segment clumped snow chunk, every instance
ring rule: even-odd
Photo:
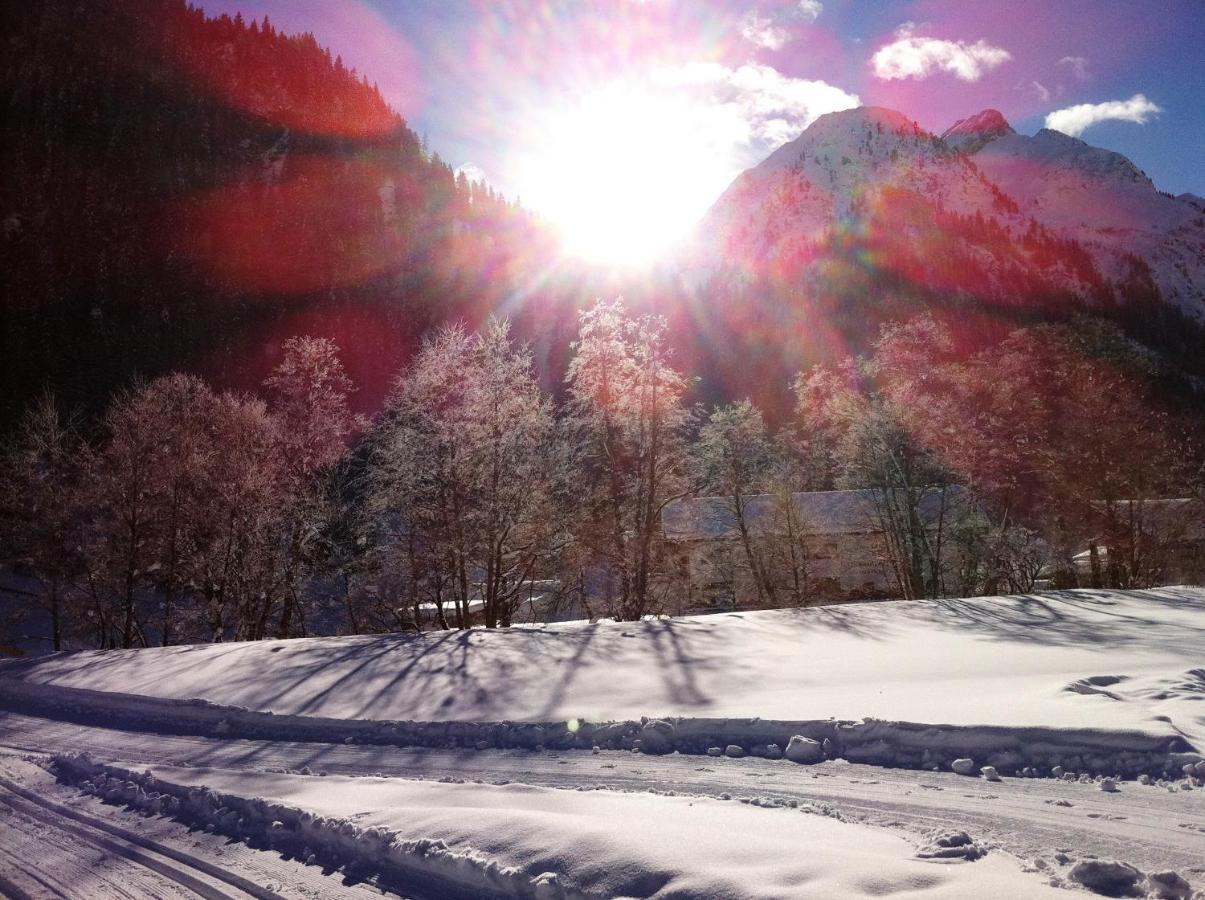
[[[929,843],[920,849],[916,855],[920,858],[957,858],[971,861],[979,859],[987,853],[986,849],[975,843],[966,831],[955,831],[957,832],[940,833],[933,836]]]
[[[740,745],[730,744],[725,747],[724,752],[726,756],[733,758],[740,758],[746,755],[745,751]]]
[[[951,764],[951,769],[954,773],[965,776],[973,776],[976,772],[974,760],[969,758],[957,758]]]
[[[823,747],[818,741],[799,735],[793,735],[789,741],[785,751],[786,758],[793,762],[804,764],[810,764],[822,762],[825,758]]]
[[[987,765],[981,768],[980,773],[984,780],[992,782],[999,782],[1001,779],[997,770],[994,766]]]
[[[1150,893],[1159,900],[1188,900],[1193,894],[1191,884],[1175,871],[1166,871],[1149,874],[1148,881]]]
[[[641,748],[643,752],[654,754],[662,754],[671,752],[674,748],[674,740],[675,730],[672,724],[663,720],[650,720],[642,726],[640,733]]]
[[[1068,876],[1071,880],[1097,893],[1112,897],[1125,897],[1140,896],[1141,892],[1138,886],[1143,876],[1142,872],[1133,866],[1118,861],[1091,859],[1079,860],[1070,870]]]

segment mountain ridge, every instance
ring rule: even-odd
[[[755,267],[797,257],[810,245],[851,221],[864,220],[866,211],[886,192],[906,192],[941,212],[988,218],[1015,238],[1036,226],[1060,240],[1081,245],[1116,302],[1124,303],[1128,282],[1145,268],[1164,300],[1205,322],[1205,225],[1198,206],[1163,193],[1127,157],[1046,128],[1031,136],[1016,133],[998,111],[990,109],[957,121],[939,138],[897,112],[873,106],[822,115],[798,137],[737,177],[707,213],[700,228],[705,257]],[[1052,271],[1053,285],[1087,299],[1106,292],[1094,277],[1070,271],[1057,278]]]

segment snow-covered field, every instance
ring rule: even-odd
[[[1192,890],[1158,870],[1173,867],[1192,882],[1205,881],[1205,780],[1192,774],[1205,745],[1205,593],[1197,587],[1129,592],[1074,591],[1025,597],[885,603],[626,623],[572,624],[502,631],[314,639],[64,655],[0,662],[0,742],[58,774],[53,790],[121,818],[127,828],[197,826],[291,858],[302,871],[285,873],[295,886],[338,870],[404,896],[870,897],[1038,897],[1095,883],[1116,895],[1188,897]],[[815,767],[772,760],[795,733],[814,737]],[[1099,775],[1114,772],[1147,780],[1105,785]],[[1004,782],[978,775],[982,765],[998,766]],[[29,798],[14,797],[13,808],[30,817]],[[1108,857],[1134,863],[1144,870],[1104,865]],[[60,754],[90,750],[87,761]]]
[[[182,700],[201,698],[211,703],[286,716],[421,722],[609,722],[649,717],[878,720],[890,722],[1134,733],[1183,740],[1199,751],[1205,739],[1205,589],[1169,588],[1136,592],[1072,591],[1031,596],[884,603],[692,617],[635,623],[574,624],[509,630],[309,639],[67,654],[0,663],[0,690],[5,681]]]

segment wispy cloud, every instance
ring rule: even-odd
[[[908,22],[897,31],[896,40],[880,48],[871,58],[871,65],[876,76],[885,81],[910,78],[923,79],[936,72],[948,72],[965,81],[977,81],[983,74],[1010,59],[1012,55],[1003,48],[990,45],[981,39],[973,43],[923,37],[913,33],[914,26]]]
[[[748,41],[760,47],[773,50],[779,49],[785,45],[789,38],[788,32],[783,28],[774,24],[772,20],[762,17],[755,12],[751,12],[741,22],[741,35]]]
[[[1046,116],[1045,126],[1072,136],[1079,136],[1088,128],[1100,122],[1114,120],[1144,124],[1151,115],[1162,112],[1161,108],[1141,94],[1136,94],[1128,100],[1115,100],[1092,104],[1078,104],[1051,112]]]
[[[804,19],[809,22],[815,22],[819,17],[824,8],[821,0],[800,0],[799,5],[799,10]]]
[[[1082,56],[1065,56],[1058,61],[1060,65],[1068,66],[1074,74],[1080,80],[1087,80],[1087,68],[1088,60]]]
[[[819,0],[798,0],[798,5],[790,9],[781,9],[764,17],[757,10],[751,11],[742,18],[740,24],[741,34],[744,39],[759,47],[772,50],[779,50],[796,36],[792,31],[792,26],[797,27],[800,23],[813,24],[823,12],[823,3]]]
[[[733,68],[715,62],[696,62],[661,71],[657,77],[663,84],[695,91],[700,103],[711,109],[718,122],[722,121],[729,140],[734,144],[749,146],[759,152],[774,148],[795,137],[821,114],[860,106],[859,97],[824,81],[792,78],[767,65],[748,64]]]

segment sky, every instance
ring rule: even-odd
[[[1017,131],[1032,134],[1046,124],[1127,156],[1164,191],[1205,193],[1205,1],[1011,0],[1002,3],[961,0],[574,0],[559,2],[473,0],[201,0],[206,11],[269,17],[279,29],[309,32],[370,78],[443,160],[565,225],[585,243],[601,240],[590,219],[613,225],[621,216],[631,220],[634,201],[657,195],[645,222],[633,222],[625,239],[636,252],[656,234],[688,227],[740,171],[755,164],[824,113],[859,105],[891,106],[938,134],[958,119],[990,107],[1001,111]]]

